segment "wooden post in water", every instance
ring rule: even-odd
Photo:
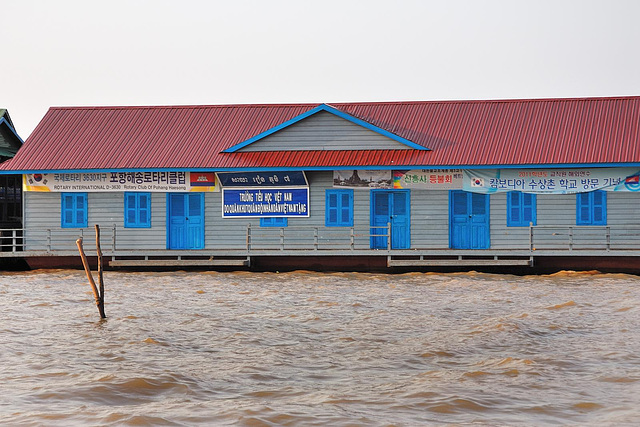
[[[104,310],[104,287],[103,278],[102,255],[100,244],[100,234],[99,227],[96,223],[95,227],[96,231],[96,245],[98,261],[99,283],[99,290],[94,280],[89,266],[88,261],[83,249],[83,240],[81,236],[76,242],[83,264],[88,280],[94,294],[95,299],[101,318],[106,318]]]

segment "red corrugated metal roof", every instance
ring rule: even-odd
[[[475,101],[343,103],[329,104],[334,108],[432,150],[313,151],[220,153],[225,150],[319,106],[314,104],[235,105],[156,107],[56,107],[50,109],[13,160],[2,165],[5,170],[154,169],[183,169],[300,168],[358,166],[362,167],[548,165],[640,163],[640,97]]]

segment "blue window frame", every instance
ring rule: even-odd
[[[353,189],[327,189],[325,195],[325,226],[330,227],[352,227],[354,222],[353,207]]]
[[[518,227],[529,226],[530,224],[537,225],[536,195],[534,194],[523,193],[519,191],[514,191],[507,193],[507,226],[512,227]]]
[[[61,228],[86,228],[88,223],[87,214],[88,211],[87,206],[87,193],[61,193]]]
[[[601,190],[597,190],[586,193],[580,193],[576,194],[576,225],[607,225],[607,213],[606,192]]]
[[[151,214],[151,197],[150,193],[142,192],[124,192],[124,206],[125,228],[150,228],[151,224],[150,220]]]
[[[288,218],[284,217],[267,217],[263,218],[260,218],[260,226],[263,227],[287,227],[288,225]]]

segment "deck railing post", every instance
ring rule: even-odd
[[[569,229],[569,250],[572,251],[573,249],[573,226],[570,226]]]
[[[13,229],[12,232],[12,252],[16,252],[17,242],[17,229]]]
[[[610,251],[611,247],[611,239],[610,226],[606,226],[606,250],[609,251]]]
[[[387,250],[391,251],[391,224],[389,221],[387,224]]]
[[[250,222],[247,226],[246,242],[246,246],[247,252],[250,252],[251,250],[251,224]]]
[[[116,250],[116,224],[113,224],[112,231],[112,254],[114,254]]]
[[[47,252],[51,252],[51,229],[47,229]]]
[[[318,250],[319,249],[319,245],[318,238],[319,232],[318,227],[314,227],[314,250]]]
[[[280,230],[280,239],[281,251],[284,251],[284,227],[281,227]]]
[[[355,237],[354,228],[353,225],[350,229],[350,249],[353,251],[355,248]]]
[[[533,251],[533,222],[530,222],[529,227],[529,247],[530,251]]]

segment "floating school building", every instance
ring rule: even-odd
[[[143,107],[52,107],[14,158],[3,164],[1,173],[24,174],[24,236],[13,249],[33,265],[61,266],[69,259],[79,262],[75,241],[82,234],[90,244],[95,223],[102,227],[101,247],[111,267],[235,267],[373,270],[396,268],[522,268],[591,268],[640,270],[640,97],[471,101]]]

